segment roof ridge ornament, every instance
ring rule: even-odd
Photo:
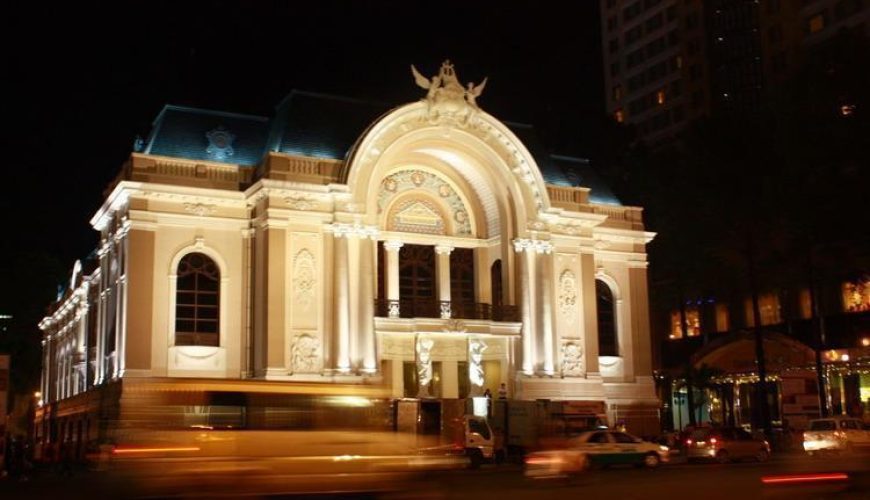
[[[448,59],[442,63],[438,74],[429,79],[422,75],[412,63],[411,68],[416,84],[427,91],[425,99],[428,111],[426,119],[432,124],[449,124],[458,125],[462,127],[473,126],[475,116],[480,109],[476,100],[482,93],[489,77],[484,78],[480,84],[476,85],[472,82],[468,82],[467,88],[462,86],[458,79],[453,65]]]

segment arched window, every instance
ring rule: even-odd
[[[596,280],[597,315],[598,325],[599,356],[618,356],[619,352],[616,329],[616,321],[614,299],[612,291],[608,285],[602,280]]]
[[[175,333],[175,345],[219,346],[219,338],[220,271],[212,259],[201,253],[190,253],[182,258],[178,266],[177,277]]]

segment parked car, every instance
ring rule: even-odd
[[[870,447],[870,430],[867,430],[860,419],[849,417],[839,416],[812,420],[811,419],[808,430],[804,432],[803,446],[805,451],[810,455],[826,452],[852,452],[859,448]]]
[[[767,460],[770,455],[770,444],[764,439],[753,435],[741,428],[704,428],[695,430],[685,442],[687,459],[691,462],[703,460],[714,460],[720,463],[725,463],[737,459],[752,459],[762,462]]]

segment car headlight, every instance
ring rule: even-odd
[[[662,445],[660,445],[659,448],[659,450],[663,452],[667,452],[669,451],[669,447]]]

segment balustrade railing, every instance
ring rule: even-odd
[[[449,304],[450,317],[460,319],[475,319],[514,322],[518,320],[518,307],[508,305],[493,305],[484,303],[468,302],[442,302],[438,300],[407,300],[391,301],[384,299],[375,299],[375,315],[379,317],[390,317],[411,318],[415,317],[428,318],[442,318],[445,304]]]

